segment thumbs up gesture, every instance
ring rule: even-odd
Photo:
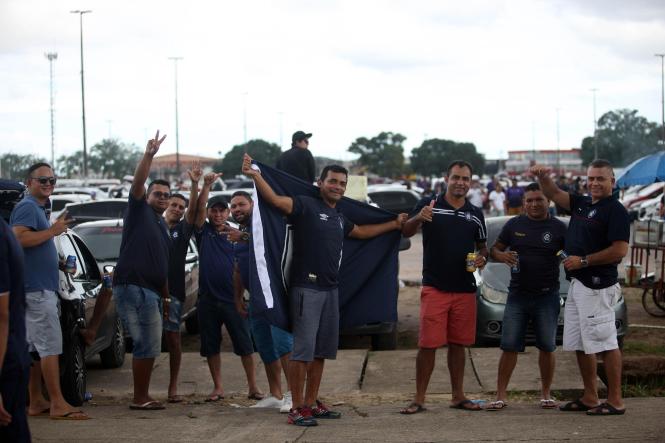
[[[419,214],[420,217],[423,221],[430,222],[432,221],[432,211],[435,204],[435,200],[431,200],[430,204],[428,206],[424,206],[421,210]]]

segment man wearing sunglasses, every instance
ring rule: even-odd
[[[296,131],[292,136],[292,148],[281,154],[276,164],[276,168],[288,173],[303,180],[311,184],[315,182],[316,177],[315,162],[312,153],[308,148],[309,144],[309,139],[313,134],[302,131]]]
[[[28,170],[26,181],[29,193],[14,209],[11,215],[10,222],[14,233],[24,250],[26,306],[26,334],[30,350],[35,360],[30,371],[29,388],[30,405],[28,409],[29,416],[48,414],[52,418],[85,420],[89,417],[66,401],[62,395],[60,383],[59,356],[62,352],[62,333],[58,313],[59,301],[57,293],[59,286],[59,258],[53,238],[66,231],[69,222],[66,218],[66,212],[51,225],[48,220],[47,213],[50,208],[49,198],[56,182],[53,170],[47,163],[35,163]],[[45,382],[50,401],[46,400],[42,393],[42,376]]]
[[[162,215],[169,205],[170,187],[168,182],[158,179],[151,182],[146,191],[144,185],[148,177],[152,161],[166,135],[160,139],[158,130],[155,138],[148,141],[144,155],[136,169],[129,196],[128,208],[124,218],[123,231],[118,261],[114,273],[113,291],[115,303],[126,330],[128,330],[133,340],[133,401],[129,409],[144,410],[164,409],[164,405],[149,396],[149,387],[154,360],[161,352],[162,320],[161,310],[168,315],[169,309],[168,270],[171,244],[168,227]]]

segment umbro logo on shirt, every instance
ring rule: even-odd
[[[329,217],[328,215],[324,213],[321,213],[319,214],[320,220],[325,221],[327,222]]]
[[[593,216],[598,212],[596,211],[598,210],[594,209],[590,211],[588,215],[588,219],[589,218],[595,217]]]

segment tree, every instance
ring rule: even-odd
[[[229,178],[241,173],[242,159],[245,152],[249,154],[253,159],[271,166],[275,165],[281,153],[281,148],[276,144],[259,139],[251,140],[244,144],[234,146],[224,157],[222,161],[215,164],[215,171],[219,171],[223,172],[224,176]]]
[[[636,159],[655,152],[662,148],[658,147],[659,133],[662,129],[656,124],[638,115],[638,110],[621,109],[604,113],[598,121],[596,136],[584,137],[581,148],[583,164],[587,165],[594,159],[595,147],[594,143],[597,144],[598,157],[606,159],[616,166],[625,166]]]
[[[348,149],[349,152],[360,154],[358,163],[379,176],[392,178],[400,176],[403,172],[404,166],[403,143],[407,138],[398,133],[386,132],[381,132],[378,136],[368,139],[364,137],[357,138]]]
[[[474,174],[480,175],[484,172],[485,160],[483,155],[477,152],[475,145],[472,143],[459,143],[451,140],[437,139],[430,139],[424,141],[421,146],[412,150],[411,161],[411,166],[416,173],[426,176],[446,174],[449,164],[455,160],[464,160],[468,162],[472,165]]]
[[[31,165],[40,162],[46,162],[46,160],[40,157],[30,154],[24,155],[7,153],[0,156],[0,177],[7,179],[24,180],[28,169]]]
[[[117,139],[105,139],[91,147],[89,162],[89,169],[105,178],[111,178],[115,177],[120,178],[126,175],[133,175],[136,166],[142,157],[142,153],[136,145],[122,143]]]

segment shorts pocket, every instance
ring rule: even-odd
[[[613,314],[606,314],[598,317],[588,318],[589,335],[592,340],[599,341],[604,341],[616,334],[616,328]]]

